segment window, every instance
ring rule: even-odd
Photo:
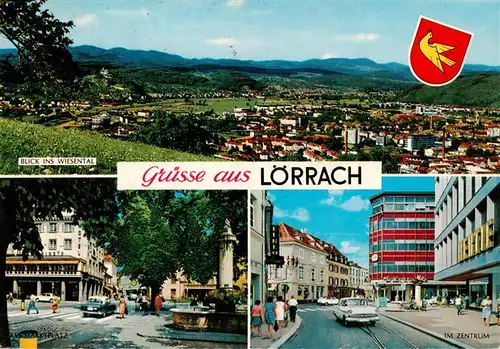
[[[333,281],[334,283],[333,279],[334,281],[333,277],[329,277],[329,285],[333,285]]]
[[[323,283],[324,281],[324,270],[321,270],[320,273],[320,282]]]
[[[66,223],[64,224],[65,226],[65,230],[63,230],[67,233],[71,233],[73,230],[73,225],[70,223]]]
[[[316,255],[313,253],[311,253],[311,261],[314,262],[316,261]]]
[[[254,227],[254,210],[253,201],[250,206],[250,226],[253,227]]]
[[[304,266],[300,265],[298,268],[298,278],[299,280],[303,280],[304,278]]]
[[[49,249],[52,250],[56,250],[57,246],[57,239],[50,239],[49,242]]]
[[[299,250],[299,258],[302,259],[304,258],[304,251],[301,247]]]
[[[50,230],[48,230],[52,233],[55,233],[57,228],[57,224],[55,223],[50,223]]]
[[[315,269],[313,268],[311,268],[311,281],[315,281]]]
[[[65,239],[64,242],[64,249],[67,250],[71,250],[72,248],[72,239]]]

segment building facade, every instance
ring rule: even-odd
[[[167,279],[164,283],[162,287],[162,293],[163,297],[167,300],[180,300],[188,298],[195,298],[201,299],[208,294],[211,290],[215,290],[217,286],[217,282],[215,277],[211,279],[208,283],[204,284],[189,280],[180,272],[177,273],[175,278]]]
[[[278,295],[283,295],[287,298],[294,296],[297,300],[307,302],[316,300],[327,295],[327,271],[328,271],[326,243],[304,232],[293,228],[281,222],[278,226],[280,235],[280,255],[284,257],[285,261],[285,265],[281,266],[269,266],[268,282],[271,290]]]
[[[428,148],[433,146],[436,140],[435,136],[433,135],[413,135],[404,139],[404,148],[409,151],[413,152],[418,150],[421,148]]]
[[[266,231],[266,226],[270,225],[272,218],[272,202],[268,199],[265,191],[258,191],[250,191],[249,214],[250,240],[251,256],[251,287],[250,291],[252,303],[256,300],[264,301],[267,296],[265,253]]]
[[[90,296],[104,294],[103,289],[105,281],[104,249],[96,244],[96,240],[85,237],[82,227],[72,224],[72,215],[68,213],[63,213],[63,220],[56,219],[36,220],[36,224],[43,247],[41,260],[30,258],[26,261],[22,261],[22,252],[9,247],[7,257],[6,277],[9,287],[13,293],[22,293],[39,295],[43,293],[52,293],[58,295],[63,301],[67,300],[83,302]]]
[[[435,201],[433,192],[386,192],[376,195],[370,199],[372,207],[372,215],[369,220],[370,247],[369,252],[369,279],[373,282],[379,282],[387,280],[399,280],[387,283],[387,296],[391,299],[395,299],[401,284],[405,285],[406,281],[419,277],[423,277],[431,281],[434,276],[434,236],[435,220],[434,215]],[[406,285],[401,295],[407,299],[411,296],[411,285]]]
[[[436,201],[436,230],[435,235],[436,279],[448,281],[465,281],[465,286],[463,292],[470,297],[470,307],[478,307],[486,295],[495,300],[500,292],[500,177],[479,177],[465,176],[463,177],[437,177],[435,181]]]
[[[358,263],[352,262],[350,262],[350,285],[352,288],[359,289],[363,289],[364,286],[368,279],[368,270],[365,268],[361,267]]]
[[[350,276],[350,268],[348,258],[344,255],[332,244],[328,244],[326,247],[328,254],[327,258],[328,268],[328,296],[340,298],[350,296]]]

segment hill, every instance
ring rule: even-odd
[[[403,96],[403,100],[411,102],[435,104],[463,105],[476,106],[484,106],[496,108],[500,108],[500,74],[490,73],[491,74],[465,75],[460,77],[448,85],[437,87],[433,87],[421,85],[410,88]]]
[[[42,169],[30,166],[18,166],[18,157],[96,157],[97,165],[93,173],[106,174],[116,174],[116,163],[122,161],[215,161],[215,158],[202,156],[131,142],[112,139],[105,136],[83,131],[61,129],[4,119],[0,119],[0,149],[2,149],[2,157],[0,163],[0,174],[41,174]],[[53,174],[73,173],[88,174],[90,167],[86,166],[77,167],[69,166],[55,166],[44,168],[53,170]]]

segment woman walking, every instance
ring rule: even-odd
[[[123,319],[125,315],[126,307],[126,303],[124,298],[123,295],[120,299],[119,304],[119,310],[120,318]]]
[[[286,306],[284,302],[283,303],[283,298],[280,296],[279,296],[276,303],[275,304],[275,311],[276,319],[278,324],[278,328],[281,328],[284,320],[285,310]]]
[[[154,302],[156,314],[158,317],[160,314],[160,313],[162,306],[163,301],[159,293],[158,293],[156,297],[155,298]]]
[[[251,322],[252,330],[252,336],[256,337],[254,336],[262,337],[262,326],[263,311],[262,307],[261,302],[260,300],[256,300],[254,306],[252,307],[251,314],[252,318]]]
[[[268,326],[268,338],[271,339],[272,337],[272,333],[273,327],[276,321],[275,312],[274,314],[275,309],[275,305],[273,301],[273,297],[268,297],[264,306],[264,313],[265,321]]]
[[[485,299],[481,302],[482,312],[483,321],[484,325],[489,327],[490,325],[491,306],[492,302],[490,299],[491,298],[487,295]]]

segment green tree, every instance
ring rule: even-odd
[[[197,154],[210,155],[215,153],[215,148],[212,144],[218,144],[220,140],[218,136],[207,130],[205,118],[195,115],[184,116],[179,118],[163,111],[154,111],[150,117],[155,121],[148,125],[141,127],[134,137],[135,140],[145,143],[166,148],[175,149]]]
[[[66,22],[60,21],[47,10],[42,8],[47,0],[5,0],[0,3],[0,34],[12,43],[17,50],[17,63],[15,68],[20,72],[26,81],[45,86],[57,87],[62,86],[66,87],[73,82],[78,74],[78,66],[74,61],[68,48],[72,41],[67,35],[73,26],[72,21]]]
[[[4,295],[8,292],[5,278],[7,247],[12,244],[13,249],[21,251],[24,259],[32,256],[38,259],[42,258],[41,252],[43,248],[38,231],[35,224],[35,219],[43,219],[49,217],[58,217],[62,219],[62,212],[72,212],[73,223],[77,225],[79,221],[86,221],[86,234],[97,238],[101,237],[99,233],[113,223],[119,214],[120,197],[116,194],[116,180],[100,179],[9,179],[0,181],[0,294]],[[6,300],[4,296],[0,303],[0,347],[11,347],[10,340]]]

